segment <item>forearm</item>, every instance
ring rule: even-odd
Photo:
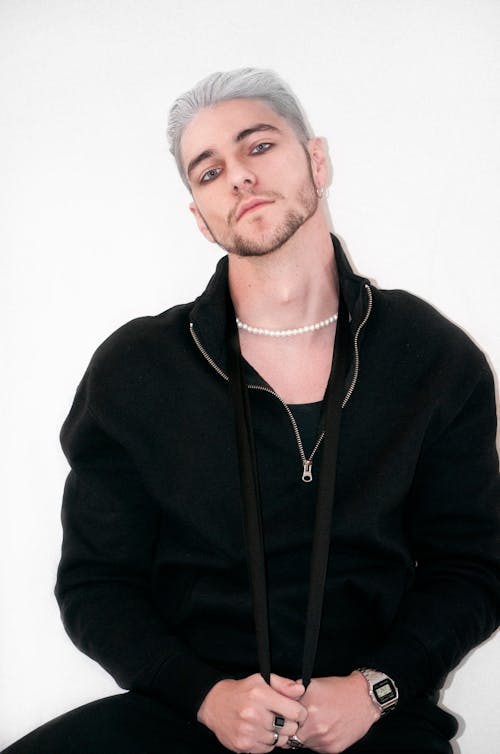
[[[406,531],[415,563],[413,579],[384,638],[383,644],[362,656],[360,661],[371,667],[380,667],[398,682],[403,699],[438,688],[446,676],[472,648],[487,638],[497,627],[500,614],[500,561],[498,548],[500,487],[495,439],[496,429],[493,383],[488,369],[484,364],[461,405],[449,408],[444,421],[428,435],[421,451],[412,489],[406,505]]]
[[[171,634],[149,599],[136,588],[129,585],[112,583],[88,584],[65,592],[60,582],[58,592],[63,621],[68,634],[77,647],[107,670],[122,688],[137,690],[160,699],[189,719],[196,719],[196,714],[203,698],[209,689],[226,674],[202,661],[176,636]]]
[[[84,469],[71,472],[66,485],[63,506],[63,547],[56,588],[56,595],[67,632],[78,648],[102,665],[123,688],[139,690],[157,697],[190,719],[196,719],[196,713],[204,694],[225,674],[197,657],[179,637],[155,604],[152,590],[153,546],[158,526],[157,514],[134,478],[117,471],[118,481],[113,488],[111,482],[104,483],[103,475],[91,477]]]

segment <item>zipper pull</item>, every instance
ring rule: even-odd
[[[303,470],[302,481],[306,483],[312,482],[312,460],[304,460],[303,463]]]

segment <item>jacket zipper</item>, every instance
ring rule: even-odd
[[[285,409],[292,425],[296,440],[303,468],[302,481],[307,483],[312,482],[312,464],[313,458],[321,443],[324,437],[325,431],[322,431],[308,459],[306,458],[300,433],[294,416],[288,405],[275,391],[268,387],[260,385],[248,384],[247,388],[269,393],[279,400]],[[359,336],[362,330],[369,318],[372,310],[373,298],[370,286],[366,284],[364,285],[368,298],[368,304],[366,313],[364,318],[358,327],[354,336],[353,344],[354,348],[354,366],[353,377],[342,403],[343,409],[352,395],[358,378],[360,361],[359,356]],[[190,324],[190,331],[193,339],[197,347],[206,360],[213,368],[224,380],[229,381],[228,375],[220,368],[207,352],[201,344],[195,331],[192,321]]]

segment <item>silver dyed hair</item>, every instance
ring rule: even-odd
[[[299,140],[304,144],[311,138],[312,133],[298,100],[288,86],[271,70],[252,68],[243,68],[225,72],[216,72],[196,84],[192,89],[181,95],[175,100],[169,112],[167,134],[170,151],[174,157],[182,179],[189,190],[189,184],[181,162],[180,143],[184,129],[198,112],[219,102],[240,98],[258,99],[264,102],[280,116],[286,119],[295,132]]]

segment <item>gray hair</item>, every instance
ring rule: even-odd
[[[175,100],[170,110],[168,118],[167,136],[170,150],[174,157],[183,182],[189,189],[189,184],[181,161],[180,144],[184,129],[198,112],[219,102],[239,98],[259,99],[267,104],[280,116],[286,119],[295,132],[299,140],[304,144],[311,138],[312,133],[298,100],[288,86],[271,70],[252,68],[242,68],[226,72],[216,72],[196,84],[192,89],[181,95]]]

